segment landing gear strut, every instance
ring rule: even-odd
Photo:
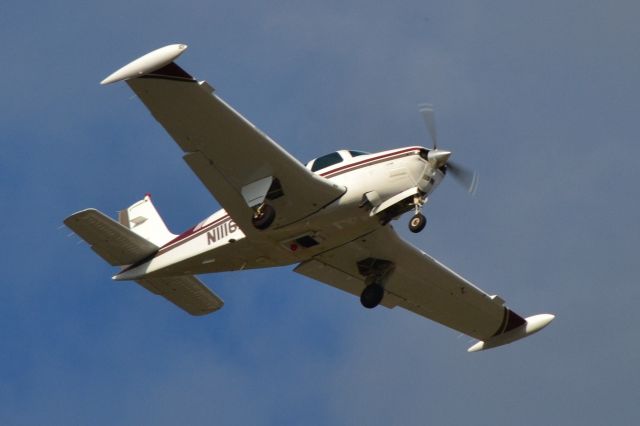
[[[252,218],[252,222],[255,228],[262,230],[266,229],[272,224],[275,218],[275,209],[271,206],[269,204],[263,203],[256,209],[254,214]]]
[[[382,301],[384,294],[384,290],[382,286],[376,283],[374,283],[367,286],[363,291],[360,298],[362,305],[366,308],[370,309],[374,308]]]

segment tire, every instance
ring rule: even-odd
[[[259,210],[259,212],[256,212],[252,218],[252,222],[255,228],[262,230],[267,229],[273,222],[275,218],[276,214],[274,208],[268,204],[264,204]]]
[[[371,284],[366,287],[363,291],[360,298],[362,304],[365,308],[370,309],[374,308],[379,305],[382,300],[384,295],[384,291],[383,287],[378,284]]]
[[[417,214],[413,216],[409,222],[409,227],[410,231],[414,233],[418,233],[422,231],[426,225],[426,217],[420,213],[417,213]]]

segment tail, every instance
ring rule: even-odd
[[[64,223],[79,236],[88,243],[96,253],[113,266],[122,266],[134,264],[156,253],[159,247],[115,221],[103,213],[95,209],[86,209],[73,214],[65,219]]]
[[[120,211],[118,215],[119,222],[124,226],[148,241],[159,247],[176,238],[176,235],[170,232],[152,202],[149,193],[143,199],[135,203],[128,208]]]
[[[169,231],[148,196],[119,213],[119,223],[96,209],[88,209],[75,213],[64,220],[66,225],[89,244],[94,251],[111,265],[125,267],[147,261],[154,256],[160,247],[176,237]],[[223,306],[223,301],[194,276],[186,275],[166,277],[160,276],[139,278],[136,282],[153,293],[160,295],[192,315],[202,315],[215,311]]]

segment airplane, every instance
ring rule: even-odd
[[[184,160],[223,208],[177,236],[169,231],[149,195],[119,212],[117,221],[92,208],[69,215],[63,222],[90,245],[95,252],[113,266],[121,267],[112,280],[132,280],[151,292],[161,296],[192,315],[206,315],[223,307],[223,301],[194,275],[298,264],[293,271],[357,296],[365,308],[398,306],[479,340],[467,350],[473,352],[508,344],[543,329],[556,317],[548,313],[524,318],[507,307],[500,296],[490,295],[399,236],[390,222],[411,211],[410,231],[421,232],[427,223],[421,209],[446,175],[451,174],[473,189],[476,183],[471,173],[450,161],[451,152],[437,148],[432,107],[421,106],[434,147],[409,146],[373,153],[342,149],[302,164],[224,101],[207,82],[196,79],[174,62],[188,47],[184,44],[172,44],[151,52],[122,67],[103,80],[102,85],[125,81],[184,152]]]

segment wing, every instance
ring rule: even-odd
[[[365,287],[365,274],[377,265],[387,265],[388,272],[384,279],[385,294],[382,304],[388,307],[400,306],[413,312],[478,339],[485,340],[523,325],[525,320],[504,306],[504,301],[496,296],[490,296],[445,266],[400,238],[390,226],[385,227],[338,248],[329,251],[299,265],[295,271],[358,296]]]
[[[253,208],[267,198],[277,212],[273,228],[287,225],[312,214],[340,197],[346,189],[312,173],[276,143],[213,93],[213,88],[204,81],[198,81],[173,62],[167,64],[163,49],[171,50],[172,46],[168,46],[143,57],[122,68],[104,81],[108,83],[127,77],[127,82],[157,120],[185,152],[184,159],[204,184],[246,234],[257,233],[251,224]],[[145,68],[137,74],[131,70],[139,61],[145,59]],[[158,55],[159,70],[148,64],[154,60],[154,55]],[[187,47],[179,47],[180,53]]]

